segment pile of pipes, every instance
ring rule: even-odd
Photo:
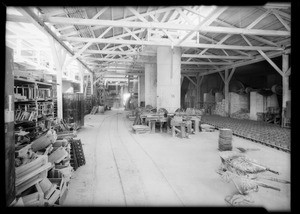
[[[33,141],[29,138],[17,147],[15,157],[15,168],[16,180],[15,184],[16,194],[16,199],[12,206],[57,206],[62,205],[66,197],[70,179],[74,170],[72,164],[73,159],[71,149],[71,144],[73,140],[73,135],[71,136],[67,134],[63,135],[58,135],[54,129],[49,129],[48,131]],[[22,132],[22,137],[29,133],[27,132]]]
[[[255,160],[251,159],[244,154],[233,151],[224,151],[219,153],[221,160],[221,164],[219,168],[216,172],[220,175],[221,179],[226,183],[233,182],[235,186],[237,191],[235,194],[226,196],[225,201],[232,206],[238,206],[249,205],[254,204],[255,201],[250,193],[258,192],[260,187],[268,188],[276,191],[280,191],[280,188],[268,183],[263,182],[262,180],[267,180],[286,184],[290,184],[290,182],[285,180],[274,177],[267,176],[263,173],[270,172],[278,175],[280,173],[260,164]]]

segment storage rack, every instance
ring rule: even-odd
[[[39,121],[40,122],[50,117],[54,118],[55,114],[53,94],[53,89],[56,85],[52,83],[41,82],[33,80],[29,80],[24,78],[19,77],[15,77],[14,80],[15,105],[15,124],[27,122],[35,122],[37,127]]]

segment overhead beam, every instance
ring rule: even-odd
[[[65,67],[69,64],[74,60],[80,56],[83,52],[93,44],[93,42],[89,42],[83,46],[80,50],[76,52],[76,54],[72,56],[72,58],[68,60],[65,64]],[[112,28],[110,27],[106,29],[98,38],[101,38]]]
[[[193,65],[191,64],[198,65],[226,65],[231,64],[233,63],[225,62],[192,62],[188,61],[190,62],[185,61],[181,61],[181,64],[189,64]]]
[[[247,26],[247,29],[251,29],[263,19],[270,13],[270,10],[268,10],[266,11],[254,21],[252,22],[251,23],[251,24]]]
[[[251,60],[245,61],[237,62],[233,64],[234,65],[220,67],[219,69],[209,71],[205,72],[203,72],[199,75],[207,75],[211,74],[228,69],[235,67],[239,67],[255,63],[260,62],[264,60],[265,60],[265,58],[261,56],[258,56]],[[280,56],[282,55],[282,52],[277,52],[267,55],[269,59]]]
[[[83,53],[90,54],[106,54],[121,55],[125,55],[132,56],[130,55],[151,56],[156,56],[156,53],[148,52],[142,52],[124,51],[125,52],[118,51],[100,50],[87,50]],[[195,58],[214,59],[252,59],[255,57],[241,56],[233,56],[215,55],[206,55],[188,54],[182,54],[181,58]]]
[[[96,43],[100,43],[119,44],[140,45],[144,45],[165,46],[172,46],[173,44],[168,40],[160,42],[156,41],[144,41],[128,40],[108,39],[91,38],[75,37],[61,37],[62,40],[69,41],[78,41]],[[228,45],[207,44],[200,44],[190,43],[186,42],[178,46],[181,47],[202,48],[221,49],[242,50],[269,50],[280,51],[284,49],[278,47],[258,46],[248,46]]]
[[[31,23],[31,20],[30,19],[23,16],[11,14],[7,14],[6,17],[6,21],[15,22],[30,23]]]
[[[194,28],[195,29],[191,31],[184,36],[185,37],[181,39],[177,44],[178,45],[185,41],[194,31],[199,31],[202,26],[207,25],[208,25],[213,22],[214,18],[215,19],[223,12],[228,8],[226,7],[224,8],[214,8],[206,18],[205,16],[205,19],[200,22],[199,25],[198,25]]]
[[[61,46],[73,56],[74,54],[72,50],[63,42],[59,39],[57,35],[41,20],[40,19],[32,10],[26,7],[17,7],[17,10],[24,16],[30,19],[32,24],[33,24],[39,29],[47,35],[49,35],[53,37]],[[85,64],[81,61],[82,60],[77,59],[88,71],[93,73],[93,71]]]
[[[252,59],[255,57],[241,56],[240,55],[238,56],[221,55],[206,55],[190,54],[182,54],[182,57],[194,58],[198,58],[213,59],[234,59],[232,60],[239,59]]]
[[[224,27],[206,26],[200,29],[196,26],[177,24],[164,23],[148,22],[147,23],[143,22],[118,21],[112,20],[100,20],[86,19],[74,18],[52,17],[44,17],[44,22],[60,24],[86,25],[88,26],[93,25],[117,27],[141,28],[155,28],[173,30],[194,31],[198,31],[198,30],[206,32],[215,33],[219,33],[242,34],[258,35],[273,36],[290,36],[290,32],[286,31],[266,30],[256,29],[234,28]]]
[[[263,51],[259,50],[258,51],[263,57],[266,61],[268,61],[271,66],[282,76],[284,75],[284,72],[270,59]]]
[[[261,37],[254,35],[248,35],[249,37],[254,39],[256,40],[272,46],[277,46],[278,48],[278,45],[277,44],[270,41]],[[235,26],[230,24],[223,21],[224,20],[215,19],[215,22],[224,26],[234,28],[238,28]],[[193,9],[186,7],[183,8],[198,15],[201,17],[203,17],[203,15]],[[213,40],[200,34],[199,36],[211,41],[214,42]],[[285,16],[288,14],[281,14],[281,11],[278,11],[278,13],[279,13],[287,18],[288,18],[288,17]],[[290,20],[290,16],[289,16],[289,20]]]
[[[277,11],[278,10],[272,10],[272,12],[282,24],[288,31],[291,31],[290,27],[282,18]]]
[[[198,85],[188,76],[186,75],[182,75],[185,77],[190,80],[190,82],[196,86]]]
[[[103,8],[92,17],[92,19],[98,19],[98,17],[100,17],[108,8],[109,7],[105,7]]]
[[[123,55],[129,55],[129,56],[133,55],[150,56],[156,56],[156,53],[139,52],[127,51],[122,52],[120,51],[101,50],[97,51],[99,50],[87,50],[83,53],[94,54],[106,54]]]

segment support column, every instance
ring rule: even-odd
[[[225,75],[224,77],[220,71],[219,73],[224,83],[224,89],[225,105],[225,114],[228,116],[230,116],[230,105],[229,88],[229,84],[232,77],[235,71],[235,66],[230,73],[228,69],[225,70]]]
[[[165,108],[169,112],[175,112],[176,109],[180,108],[180,101],[181,79],[181,49],[176,47],[177,48],[166,47],[162,46],[157,48],[157,109],[161,108]]]
[[[78,67],[80,78],[80,93],[83,93],[84,91],[83,86],[84,88],[84,72],[82,66],[79,62],[80,61],[77,61],[78,65]]]
[[[132,92],[131,81],[131,75],[128,75],[128,93],[131,93]]]
[[[200,104],[201,98],[200,100],[201,92],[201,88],[200,90],[203,80],[204,76],[201,76],[197,75],[197,79],[196,92],[196,108],[200,109]]]
[[[283,71],[282,80],[282,118],[285,118],[284,111],[286,108],[287,107],[286,102],[291,100],[291,90],[289,90],[289,76],[291,72],[289,66],[289,55],[285,54],[283,54],[282,57],[282,73]]]
[[[90,73],[91,87],[91,95],[95,94],[94,93],[94,83],[93,85],[94,81],[94,77],[93,73]]]
[[[140,108],[140,103],[143,102],[145,102],[145,76],[143,75],[139,75],[138,78],[138,105]]]
[[[157,84],[157,68],[156,64],[147,64],[149,63],[145,64],[145,107],[146,105],[150,105],[153,107],[157,107],[156,97],[157,95],[157,90],[156,92]]]
[[[228,78],[228,71],[226,68],[225,72],[225,76],[224,89],[225,89],[224,93],[225,101],[225,112],[226,116],[229,116],[229,112],[230,114],[229,109],[230,104],[229,91],[229,81],[227,80]]]
[[[63,65],[65,61],[66,56],[66,52],[60,48],[58,47],[56,47],[55,42],[53,37],[49,36],[49,40],[52,53],[53,60],[55,64],[57,75],[57,117],[60,119],[64,118],[63,117],[63,110],[62,91],[62,79]]]
[[[132,92],[134,93],[138,93],[138,79],[134,78],[133,80],[132,78]]]

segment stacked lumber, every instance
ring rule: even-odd
[[[228,151],[232,150],[232,130],[230,129],[219,129],[220,133],[219,134],[219,142],[218,140],[219,150],[222,151]]]
[[[132,127],[133,131],[135,134],[150,133],[150,129],[149,126],[143,125],[133,125]]]

